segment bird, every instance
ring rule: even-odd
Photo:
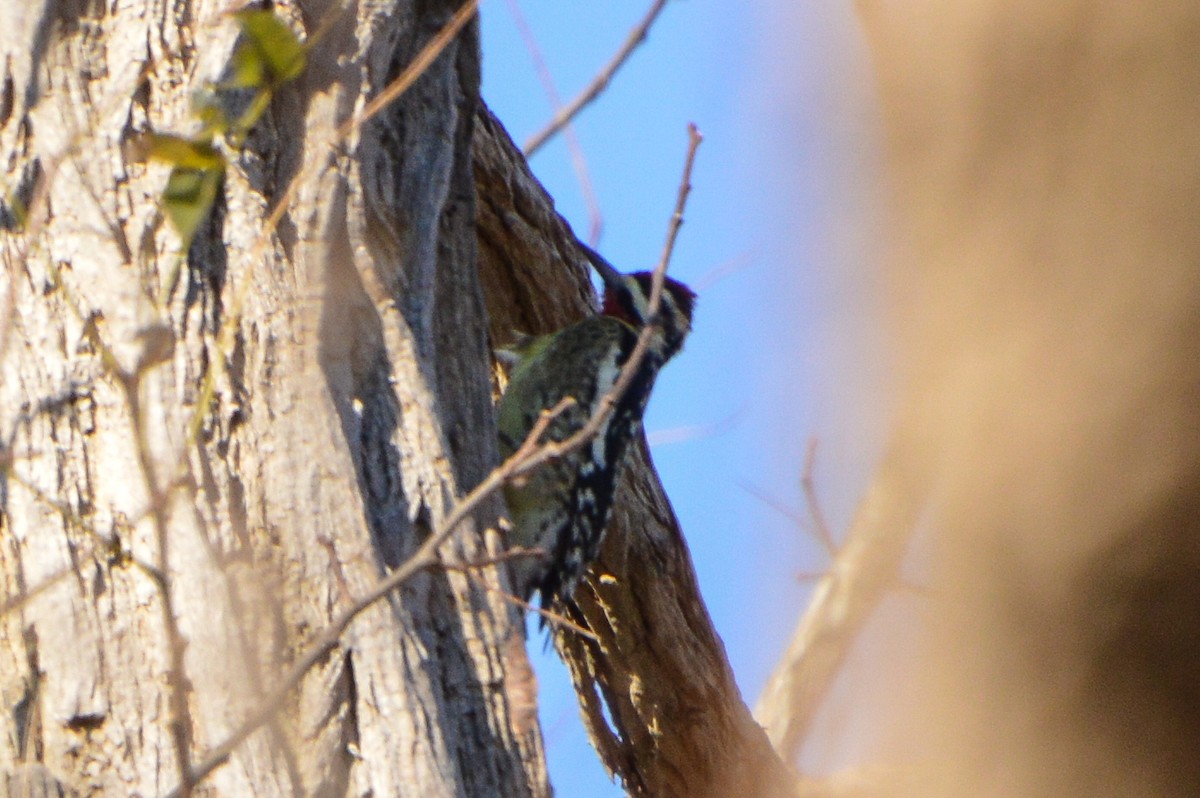
[[[562,442],[581,430],[609,395],[635,348],[642,329],[650,327],[649,342],[624,392],[611,398],[613,409],[591,439],[564,455],[506,483],[504,493],[511,520],[510,544],[533,553],[510,560],[514,591],[528,604],[537,593],[542,611],[570,600],[582,576],[598,555],[612,511],[616,486],[632,440],[640,433],[644,413],[660,369],[680,351],[691,330],[696,294],[684,284],[664,274],[658,306],[652,313],[649,302],[655,274],[647,271],[622,274],[591,247],[580,245],[604,283],[601,312],[558,331],[518,341],[509,353],[513,367],[497,411],[500,453],[506,460],[522,445],[544,412],[557,407],[540,440]]]

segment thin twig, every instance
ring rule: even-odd
[[[785,505],[782,501],[771,496],[750,484],[742,482],[738,485],[750,495],[794,524],[800,529],[807,531],[808,519],[798,512]]]
[[[16,237],[16,258],[8,247],[4,248],[4,265],[9,277],[2,305],[5,311],[4,321],[0,326],[0,364],[6,358],[11,338],[11,328],[15,322],[17,297],[16,293],[18,264],[26,263],[31,257],[29,244],[38,237],[49,216],[46,212],[48,206],[51,186],[63,162],[77,153],[90,130],[77,129],[72,132],[66,147],[53,157],[42,161],[42,173],[23,212],[23,223]],[[101,104],[94,118],[109,118],[114,108],[135,94],[134,88],[142,83],[151,70],[150,63],[144,63],[135,78],[127,88],[117,91],[105,102]]]
[[[800,481],[808,511],[807,517],[787,507],[780,501],[750,485],[744,483],[740,486],[751,495],[791,521],[800,529],[808,533],[821,547],[832,560],[837,558],[838,548],[819,502],[814,481],[815,459],[817,444],[816,438],[811,438],[807,447],[805,461]],[[799,578],[806,579],[810,577],[803,576]]]
[[[168,518],[169,506],[154,461],[140,399],[140,388],[144,371],[140,369],[129,375],[115,374],[122,389],[133,429],[137,460],[150,501],[150,513],[156,537],[158,585],[168,653],[167,685],[168,689],[168,728],[174,745],[180,776],[180,798],[190,798],[195,784],[192,778],[190,730],[192,726],[188,697],[189,680],[187,676],[185,658],[186,642],[176,616],[175,605],[170,576],[170,539]]]
[[[74,565],[64,567],[50,576],[45,578],[36,586],[6,600],[0,604],[0,617],[19,609],[66,578],[76,573]]]
[[[911,479],[915,471],[908,448],[894,442],[886,448],[882,462],[860,505],[828,572],[817,581],[809,603],[794,632],[787,649],[761,693],[754,711],[755,720],[765,728],[774,748],[785,761],[793,761],[806,739],[818,711],[836,680],[857,637],[884,595],[895,585],[921,506],[922,487]]]
[[[455,13],[442,29],[426,44],[402,73],[369,102],[359,114],[353,117],[338,128],[337,134],[338,140],[343,140],[360,129],[363,125],[409,89],[412,85],[438,57],[445,48],[471,19],[478,9],[478,0],[467,0]]]
[[[97,543],[99,549],[110,552],[110,556],[118,558],[123,562],[134,566],[155,580],[159,578],[156,566],[134,556],[130,550],[122,548],[118,535],[106,535],[98,530],[88,521],[67,503],[56,499],[13,469],[5,474],[6,478],[20,485],[38,500],[62,516],[63,520],[86,533]]]
[[[813,437],[809,441],[806,453],[804,467],[801,478],[801,485],[813,526],[813,533],[826,551],[831,556],[836,556],[837,547],[819,501],[815,487],[814,476],[816,454],[818,443],[817,438]]]
[[[465,561],[441,561],[438,566],[446,570],[465,573],[520,559],[531,558],[546,558],[549,554],[542,548],[527,548],[519,546],[515,546],[496,555]]]
[[[170,716],[168,724],[178,760],[181,779],[180,798],[190,798],[194,784],[188,776],[191,772],[189,731],[191,722],[188,706],[184,651],[186,644],[176,618],[169,577],[168,497],[158,476],[150,446],[140,401],[141,377],[158,363],[154,359],[130,371],[123,367],[115,353],[103,338],[91,317],[85,314],[64,279],[56,263],[52,262],[47,266],[52,282],[62,294],[64,303],[81,322],[89,341],[95,349],[106,371],[120,389],[134,434],[136,456],[149,499],[149,508],[156,534],[158,553],[157,561],[153,566],[133,559],[152,579],[161,593],[164,624],[168,648],[168,675]],[[69,508],[65,505],[51,500],[52,505],[66,518]],[[91,530],[90,525],[82,523],[81,528]]]
[[[651,294],[648,303],[648,311],[651,318],[657,313],[667,266],[672,256],[679,230],[683,222],[683,214],[691,187],[691,179],[696,153],[703,137],[694,123],[689,123],[687,130],[689,141],[682,178],[678,189],[675,208],[668,222],[668,230],[661,259],[653,275]]]
[[[584,152],[577,135],[568,120],[563,127],[573,167],[580,185],[589,218],[588,241],[592,246],[597,245],[603,229],[603,218],[594,190]],[[513,18],[529,52],[539,78],[555,112],[560,112],[562,105],[553,77],[546,63],[536,39],[523,14],[517,0],[506,0]]]
[[[749,268],[755,264],[758,256],[749,252],[742,252],[712,267],[698,278],[690,283],[692,288],[702,296],[708,289],[729,277]]]
[[[647,444],[652,448],[676,444],[701,439],[707,439],[721,435],[735,427],[738,421],[738,414],[734,413],[716,421],[700,424],[679,426],[647,432]]]
[[[410,557],[336,618],[292,665],[258,707],[223,741],[203,756],[189,774],[191,784],[196,784],[227,760],[236,748],[275,714],[313,666],[324,659],[337,645],[348,626],[361,614],[421,570],[439,563],[438,550],[468,516],[487,498],[506,483],[582,446],[595,436],[636,375],[653,333],[652,323],[641,330],[636,345],[613,386],[601,399],[587,423],[573,435],[561,441],[537,444],[553,419],[574,401],[566,398],[553,408],[543,412],[518,450],[492,471],[451,509],[439,527]],[[690,180],[697,149],[702,139],[694,123],[688,126],[689,143],[684,170],[661,259],[654,272],[647,316],[653,320],[658,309],[665,273],[671,257],[691,185]],[[167,798],[182,798],[181,788],[175,788]]]
[[[519,607],[525,611],[534,613],[544,618],[553,625],[565,628],[599,643],[599,640],[593,632],[579,625],[562,615],[531,604],[504,590],[489,583],[474,572],[478,567],[515,558],[505,556],[507,554],[485,561],[473,561],[469,563],[451,563],[443,562],[438,565],[448,571],[461,572],[475,584],[497,595],[504,601]],[[545,555],[541,550],[531,550],[519,549],[512,553],[520,556]]]
[[[830,575],[831,571],[827,570],[818,571],[798,570],[793,575],[796,581],[802,584],[809,584],[814,583]]]
[[[52,282],[62,293],[65,304],[81,322],[88,340],[96,350],[106,371],[120,389],[134,434],[136,456],[149,499],[149,510],[155,531],[158,551],[157,562],[153,565],[141,563],[141,569],[149,575],[161,593],[164,625],[168,648],[168,674],[170,718],[168,724],[178,760],[181,779],[180,798],[190,798],[194,783],[190,779],[190,735],[191,721],[187,697],[187,681],[184,658],[185,641],[175,616],[173,597],[170,590],[169,564],[168,495],[171,489],[164,490],[155,466],[140,400],[140,391],[143,375],[157,364],[157,360],[142,361],[132,370],[125,369],[114,352],[104,339],[92,318],[84,314],[63,277],[56,263],[51,262],[48,267]],[[173,478],[169,483],[172,487],[177,480]]]
[[[585,107],[593,101],[605,90],[615,74],[625,63],[636,48],[647,38],[649,30],[665,6],[668,0],[656,0],[643,18],[630,32],[622,46],[610,61],[581,93],[565,107],[557,111],[550,123],[526,142],[523,149],[526,157],[530,157],[546,143],[550,138],[561,130]]]
[[[3,299],[0,299],[0,309],[4,310],[0,320],[0,365],[5,361],[11,336],[11,332],[16,320],[16,287],[18,278],[16,265],[16,261],[5,252],[4,267],[8,273],[3,290]]]

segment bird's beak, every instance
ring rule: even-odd
[[[607,260],[592,248],[580,242],[580,246],[587,255],[591,264],[607,286],[614,288],[620,288],[624,283],[622,274]]]

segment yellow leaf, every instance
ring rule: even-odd
[[[194,139],[172,134],[148,133],[145,142],[147,156],[168,163],[177,168],[200,170],[223,169],[225,161],[213,145],[210,138]]]
[[[196,169],[176,166],[171,172],[163,197],[163,207],[184,243],[185,247],[189,246],[196,231],[206,218],[211,209],[224,172],[223,168],[215,169]]]
[[[254,9],[248,9],[239,12],[235,15],[242,29],[245,46],[238,46],[239,53],[235,53],[235,69],[246,69],[248,75],[256,69],[268,74],[276,86],[300,75],[306,63],[305,47],[283,20],[270,11]],[[245,83],[241,86],[261,85]]]

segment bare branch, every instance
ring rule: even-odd
[[[780,500],[773,497],[753,486],[743,482],[738,485],[751,496],[793,523],[799,528],[807,531],[808,520],[798,512],[788,507]]]
[[[637,47],[647,38],[649,30],[665,6],[668,0],[655,0],[641,21],[631,30],[622,46],[610,61],[581,93],[565,107],[557,111],[550,123],[526,142],[523,149],[526,156],[531,157],[553,136],[561,130],[585,107],[597,98],[607,87],[615,74],[625,63]]]
[[[461,572],[480,587],[501,597],[501,599],[528,612],[532,612],[548,620],[551,624],[569,629],[580,635],[596,640],[595,635],[589,630],[577,624],[563,615],[533,605],[481,579],[475,572],[478,568],[521,557],[536,556],[545,557],[546,553],[539,549],[523,549],[518,547],[497,557],[473,561],[469,563],[450,563],[443,561],[439,566],[445,570]]]
[[[337,132],[337,141],[344,140],[362,127],[368,121],[407,91],[435,60],[445,48],[475,15],[478,8],[478,0],[466,0],[446,24],[421,50],[403,72],[366,105],[362,111],[342,125]]]
[[[781,757],[789,761],[797,756],[816,714],[863,627],[887,591],[895,585],[902,560],[915,527],[920,493],[911,482],[911,469],[903,447],[892,444],[887,453],[828,572],[817,583],[810,603],[794,633],[791,643],[760,696],[754,713]]]
[[[167,684],[169,713],[168,726],[175,750],[180,776],[180,798],[190,798],[195,783],[192,779],[190,731],[193,725],[189,705],[185,657],[186,641],[178,623],[170,578],[170,546],[168,493],[164,489],[151,450],[140,395],[141,379],[146,370],[140,367],[130,373],[118,372],[114,375],[122,389],[126,407],[133,428],[136,457],[150,503],[150,513],[157,543],[156,582],[160,593],[163,622],[168,652]]]
[[[808,507],[813,526],[813,533],[827,553],[836,557],[837,547],[823,512],[815,489],[814,476],[815,461],[818,442],[814,436],[808,444],[801,480],[801,485]]]
[[[65,522],[82,531],[94,540],[100,550],[108,551],[111,556],[136,567],[156,582],[161,579],[156,566],[134,556],[131,551],[122,547],[120,539],[115,535],[106,535],[98,530],[76,510],[67,503],[58,500],[19,473],[14,468],[5,473],[6,477],[32,494],[35,498],[60,515]]]
[[[133,431],[136,457],[149,500],[148,509],[154,526],[158,552],[157,563],[149,564],[130,558],[149,575],[161,594],[164,629],[168,645],[169,728],[178,760],[181,779],[180,796],[190,798],[192,790],[189,731],[192,725],[188,705],[184,654],[186,643],[176,619],[168,574],[170,537],[168,533],[168,503],[170,484],[165,490],[156,469],[151,451],[140,400],[141,379],[160,360],[153,358],[141,361],[131,370],[125,368],[102,335],[90,314],[86,314],[61,274],[58,264],[51,262],[48,266],[49,275],[56,288],[61,291],[66,305],[82,324],[85,334],[100,358],[105,370],[120,389]],[[107,537],[99,534],[66,504],[55,500],[14,474],[14,478],[69,520],[75,520],[81,528],[106,545],[112,545]]]
[[[582,146],[574,130],[569,124],[565,124],[564,131],[573,167],[579,182],[589,219],[588,242],[594,246],[599,240],[603,227],[603,217],[596,197]],[[508,7],[533,61],[537,74],[552,105],[556,112],[563,107],[552,75],[546,63],[536,39],[523,14],[517,0],[507,0]]]
[[[549,554],[542,548],[527,548],[515,546],[494,556],[485,557],[466,561],[442,561],[438,566],[446,570],[464,573],[469,573],[484,568],[516,560],[527,558],[545,558]]]
[[[48,577],[44,578],[38,585],[6,600],[0,604],[0,617],[19,609],[69,576],[75,573],[74,566],[68,566],[57,571]]]
[[[755,264],[756,257],[749,252],[744,252],[713,266],[697,279],[692,281],[691,285],[697,293],[703,295],[708,289],[726,279],[744,270],[748,269]]]
[[[4,310],[3,319],[0,323],[0,364],[5,360],[11,338],[11,329],[15,322],[16,302],[17,271],[22,263],[31,257],[29,242],[37,239],[48,217],[46,211],[49,200],[51,186],[62,164],[78,153],[78,148],[92,131],[85,129],[75,129],[71,134],[66,146],[54,157],[42,163],[42,173],[32,188],[28,202],[21,215],[23,222],[20,236],[16,236],[15,258],[10,250],[5,249],[5,268],[8,273],[3,300],[0,305]],[[108,117],[117,107],[126,102],[153,67],[147,62],[125,89],[114,92],[104,103],[98,103],[96,117],[101,118]]]

